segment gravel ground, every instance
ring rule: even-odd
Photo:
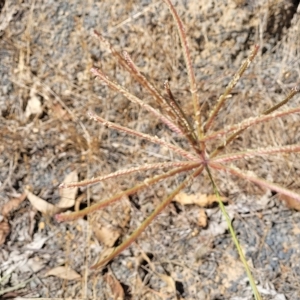
[[[169,152],[113,130],[109,130],[89,120],[86,113],[89,109],[109,120],[186,146],[182,141],[142,110],[94,79],[89,70],[94,65],[101,67],[110,76],[148,103],[155,105],[153,101],[115,61],[106,48],[93,37],[92,30],[97,29],[119,50],[126,50],[146,76],[161,89],[166,78],[170,81],[172,90],[187,113],[192,114],[192,104],[181,99],[189,99],[187,76],[175,26],[168,10],[162,1],[99,1],[0,1],[0,208],[9,203],[17,203],[6,216],[2,210],[0,233],[5,239],[0,248],[0,296],[5,298],[138,299],[252,299],[249,283],[219,209],[213,205],[204,209],[209,224],[203,230],[197,221],[202,209],[194,205],[182,205],[174,202],[163,212],[132,246],[115,259],[103,270],[96,272],[89,269],[106,247],[97,239],[97,228],[103,225],[104,220],[124,236],[138,226],[143,220],[182,177],[157,184],[153,190],[146,190],[87,218],[67,223],[58,223],[48,214],[43,214],[41,206],[34,207],[24,194],[26,190],[51,204],[56,204],[72,196],[59,193],[58,185],[72,172],[77,174],[80,180],[112,172],[124,167],[175,158]],[[300,11],[299,0],[256,0],[192,1],[176,1],[176,7],[186,27],[199,90],[200,100],[205,113],[214,104],[241,63],[248,56],[255,43],[260,45],[259,55],[233,91],[233,98],[220,113],[214,128],[222,128],[259,113],[283,99],[292,87],[300,84]],[[252,270],[263,299],[300,299],[300,261],[299,257],[300,233],[299,207],[288,208],[273,191],[261,189],[250,183],[225,175],[214,174],[220,189],[228,201],[226,207]],[[227,151],[300,143],[300,115],[292,116],[260,125],[242,135]],[[241,161],[238,166],[298,192],[300,191],[300,165],[299,154],[287,154]],[[110,181],[78,191],[78,205],[84,207],[126,188],[145,178],[143,174]],[[190,194],[213,194],[207,177],[194,182],[186,192]],[[67,276],[55,273],[55,268],[61,266],[71,268]],[[292,107],[299,105],[299,94],[287,106]]]

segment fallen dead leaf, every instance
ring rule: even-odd
[[[62,279],[69,280],[77,280],[81,279],[81,276],[79,274],[69,267],[65,266],[60,266],[52,269],[47,272],[46,272],[45,276],[55,276]]]
[[[110,226],[104,227],[104,226],[102,227],[98,226],[97,228],[93,228],[93,231],[98,241],[102,243],[106,246],[108,247],[112,247],[120,236],[120,231],[116,229],[113,229],[113,227],[108,227]]]
[[[50,216],[62,211],[62,209],[51,204],[41,198],[40,198],[29,191],[27,190],[25,190],[26,196],[33,206],[35,208],[39,211]]]
[[[278,194],[278,198],[286,203],[286,206],[291,209],[296,209],[294,210],[300,211],[300,202],[288,196],[282,194]]]
[[[64,188],[59,190],[60,196],[60,200],[57,204],[56,206],[62,208],[69,208],[73,206],[74,206],[76,197],[78,191],[78,187],[73,187],[75,188]],[[63,183],[78,182],[78,174],[76,170],[67,175],[64,180]]]
[[[6,238],[10,231],[10,227],[9,223],[5,220],[4,219],[1,223],[0,221],[0,245],[2,245],[5,241]]]
[[[53,104],[52,109],[53,114],[59,119],[61,120],[65,120],[66,121],[71,119],[69,115],[65,109],[58,103],[54,103],[56,104]]]
[[[2,211],[2,215],[5,217],[7,217],[10,212],[18,208],[22,201],[23,202],[26,198],[26,193],[21,194],[18,198],[14,198],[9,201],[3,206]]]
[[[111,290],[112,294],[112,295],[114,298],[114,300],[123,300],[125,296],[124,293],[124,291],[121,284],[120,283],[112,274],[107,273],[106,275],[105,273],[104,279],[108,284]]]
[[[98,241],[102,243],[107,247],[112,247],[120,236],[123,228],[127,225],[130,220],[130,206],[127,199],[123,199],[123,200],[114,205],[110,206],[108,211],[106,210],[99,210],[92,214],[90,220],[92,225],[92,229]]]
[[[216,202],[218,202],[216,195],[197,194],[193,194],[189,195],[183,192],[181,193],[179,193],[173,200],[183,205],[195,204],[201,207],[206,207],[211,205]],[[227,199],[224,197],[220,197],[221,201],[225,201]]]
[[[12,199],[3,206],[1,211],[2,215],[4,218],[0,224],[0,245],[2,245],[5,241],[7,236],[10,232],[10,226],[8,222],[7,223],[7,218],[9,214],[9,213],[18,208],[21,202],[23,202],[26,198],[26,193],[21,194],[18,198],[14,198]]]

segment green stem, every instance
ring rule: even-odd
[[[221,211],[226,220],[227,223],[233,240],[242,262],[246,271],[254,296],[256,300],[262,300],[262,299],[258,291],[256,286],[255,281],[251,272],[248,264],[235,232],[232,225],[231,221],[223,203],[221,200],[219,191],[213,178],[209,168],[207,165],[206,169],[210,178],[211,182],[213,186],[214,192],[218,200]]]

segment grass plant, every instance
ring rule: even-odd
[[[213,177],[212,170],[234,175],[268,189],[300,201],[300,195],[291,190],[260,178],[252,173],[237,168],[231,164],[237,160],[259,156],[268,156],[279,153],[300,152],[300,144],[245,150],[240,152],[222,154],[227,145],[234,142],[239,135],[248,128],[257,124],[265,122],[300,112],[300,107],[277,111],[300,91],[298,87],[293,88],[282,101],[264,111],[260,115],[245,119],[239,123],[214,131],[213,126],[215,120],[218,116],[220,111],[231,96],[232,91],[259,51],[259,47],[255,46],[248,57],[243,63],[209,113],[205,115],[200,105],[198,91],[186,36],[183,24],[170,0],[163,0],[168,6],[177,26],[187,71],[194,114],[192,118],[187,116],[172,92],[169,83],[165,82],[165,92],[168,96],[164,97],[160,91],[141,73],[127,52],[120,53],[99,33],[95,32],[96,37],[109,48],[112,54],[120,65],[151,95],[159,106],[159,110],[153,107],[131,93],[122,86],[110,79],[99,68],[92,68],[91,71],[94,76],[102,81],[110,88],[121,94],[130,101],[138,105],[149,112],[149,118],[157,118],[180,137],[184,137],[189,146],[188,150],[167,142],[160,138],[133,130],[106,120],[92,112],[87,113],[91,119],[107,127],[136,137],[149,142],[163,146],[180,156],[183,160],[168,162],[162,162],[135,167],[122,170],[95,178],[73,183],[61,184],[59,188],[67,188],[91,185],[109,179],[149,170],[160,171],[161,173],[111,197],[77,212],[56,214],[57,221],[70,221],[84,216],[113,203],[125,196],[131,195],[139,191],[150,187],[158,182],[181,173],[187,174],[184,180],[167,196],[163,200],[135,231],[108,256],[91,268],[97,269],[110,261],[136,240],[158,214],[160,214],[180,191],[190,185],[193,180],[206,172],[210,179],[214,193],[220,199],[220,192]],[[256,287],[249,268],[223,204],[219,200],[220,207],[228,223],[229,229],[247,273],[256,299],[261,299]],[[217,141],[216,146],[212,151],[208,151],[207,144],[211,141]]]

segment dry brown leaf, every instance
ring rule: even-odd
[[[294,210],[300,211],[300,205],[299,201],[296,200],[288,196],[282,194],[278,194],[278,198],[286,203],[286,206],[291,209],[296,209]]]
[[[62,208],[69,208],[73,206],[74,206],[76,197],[78,191],[78,187],[73,187],[75,188],[64,188],[59,190],[60,196],[60,200],[57,204],[56,206]],[[63,183],[78,182],[78,174],[76,170],[67,175],[64,180]]]
[[[98,241],[102,243],[106,246],[108,247],[112,247],[120,236],[120,234],[119,230],[113,229],[113,227],[109,226],[97,226],[95,229],[93,226],[93,231]]]
[[[81,276],[79,274],[69,267],[65,266],[59,266],[61,267],[56,267],[48,271],[45,275],[46,276],[55,276],[62,279],[69,280],[77,280],[81,279]]]
[[[61,120],[65,120],[66,121],[71,119],[70,116],[64,108],[63,110],[63,108],[59,103],[55,103],[54,105],[53,103],[52,109],[53,113],[57,118]]]
[[[18,198],[14,198],[12,199],[3,206],[2,211],[2,215],[5,217],[7,217],[10,212],[18,208],[21,202],[23,202],[26,198],[26,193],[21,194]]]
[[[102,243],[108,247],[112,247],[120,236],[122,232],[122,228],[126,227],[130,219],[130,206],[127,198],[111,206],[105,210],[99,210],[95,212],[91,215],[90,221],[92,226],[92,229],[98,241]]]
[[[198,225],[201,227],[205,227],[203,228],[207,227],[207,217],[206,213],[204,209],[200,209],[199,214],[198,221]]]
[[[120,283],[112,274],[107,273],[106,275],[105,273],[104,279],[108,284],[110,287],[112,294],[114,298],[114,300],[123,300],[125,296],[124,293],[124,291],[121,284]]]
[[[5,241],[6,238],[10,231],[10,227],[9,223],[5,220],[4,219],[1,223],[0,221],[0,245],[2,245]]]
[[[156,269],[155,266],[149,257],[138,244],[136,246],[138,247],[141,253],[140,254],[136,259],[137,265],[140,266],[142,262],[146,261],[147,262],[147,266],[150,267],[151,271],[157,275],[162,280],[167,284],[167,285],[168,286],[163,288],[164,292],[169,293],[176,293],[176,287],[175,282],[172,277],[169,276],[164,274],[158,273],[154,270]]]
[[[52,204],[49,203],[41,198],[38,197],[29,191],[27,190],[25,190],[25,192],[29,201],[30,201],[34,208],[35,208],[39,211],[50,216],[62,211],[62,209],[57,207]]]
[[[193,194],[189,195],[183,192],[181,193],[179,193],[173,200],[183,205],[195,204],[201,207],[206,207],[211,205],[216,202],[218,202],[216,195],[197,194]],[[221,201],[225,201],[227,199],[224,197],[220,197]]]

